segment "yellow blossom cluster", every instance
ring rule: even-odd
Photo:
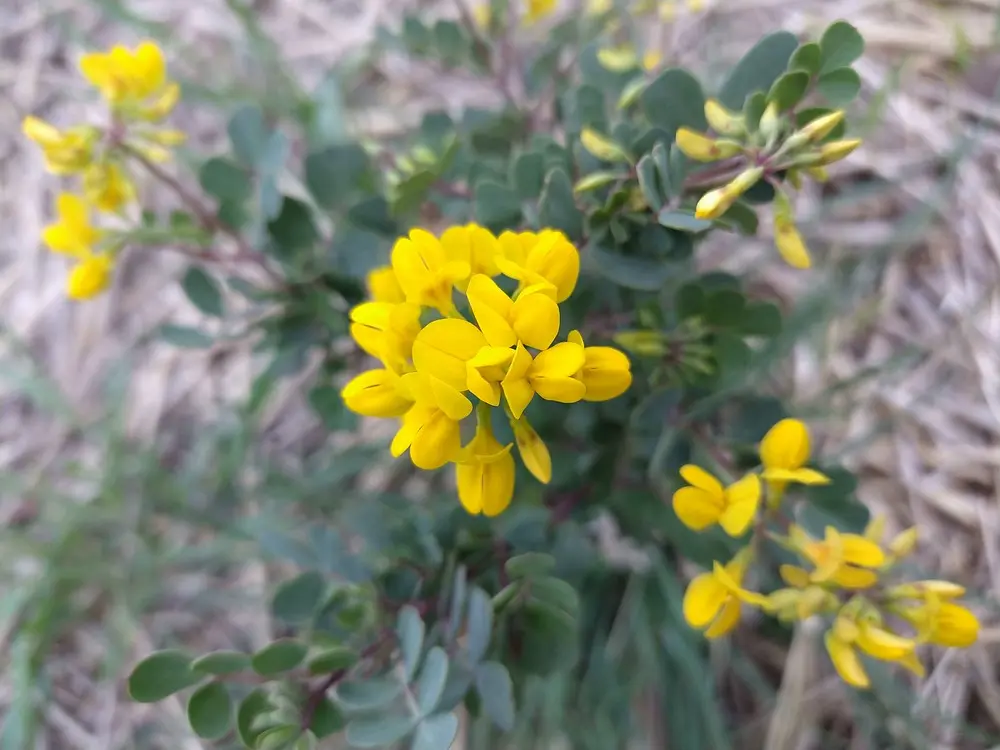
[[[102,127],[87,124],[61,129],[35,116],[27,116],[22,123],[23,133],[41,148],[47,170],[53,174],[79,178],[79,189],[75,192],[63,192],[56,197],[57,221],[44,229],[42,239],[52,251],[67,255],[75,262],[68,279],[67,292],[70,298],[80,300],[92,298],[106,289],[110,282],[116,248],[113,233],[98,228],[93,222],[93,214],[123,215],[137,194],[127,170],[127,159],[134,155],[155,162],[166,161],[170,155],[169,149],[185,140],[182,132],[156,127],[174,108],[181,94],[178,84],[168,80],[163,52],[156,44],[146,41],[131,50],[118,44],[108,51],[85,54],[79,62],[81,73],[100,94],[109,107],[109,122]]]
[[[912,552],[917,540],[916,529],[907,529],[882,547],[884,519],[874,518],[863,534],[842,533],[830,525],[820,540],[792,522],[782,534],[767,532],[758,510],[766,486],[767,514],[777,515],[788,483],[816,484],[830,481],[821,472],[805,467],[809,455],[809,435],[804,423],[787,418],[774,425],[760,445],[761,471],[749,474],[727,486],[697,465],[685,465],[680,472],[687,485],[677,490],[672,500],[679,519],[694,530],[702,530],[717,523],[731,536],[742,536],[752,525],[759,534],[727,563],[714,562],[713,570],[694,577],[684,595],[683,610],[686,621],[710,638],[720,637],[738,625],[743,604],[758,608],[788,623],[819,615],[833,619],[824,642],[834,667],[845,682],[859,688],[868,688],[870,681],[859,654],[896,663],[921,676],[924,670],[916,651],[923,643],[955,648],[971,646],[978,638],[979,624],[975,614],[955,601],[965,593],[964,587],[946,581],[928,580],[892,584],[886,581],[899,561]],[[766,534],[781,548],[798,556],[803,565],[782,564],[778,570],[785,585],[767,595],[744,588],[743,582],[755,558],[761,534]]]
[[[524,414],[534,397],[556,402],[605,401],[623,394],[631,384],[630,362],[621,351],[607,346],[586,346],[579,331],[570,331],[565,341],[555,342],[561,327],[560,304],[570,297],[579,279],[580,257],[577,248],[560,231],[504,232],[498,237],[479,225],[452,226],[439,237],[419,228],[396,241],[391,253],[391,265],[373,270],[367,278],[371,299],[350,310],[351,335],[363,350],[380,361],[382,367],[358,374],[341,390],[346,407],[365,416],[402,419],[390,449],[395,458],[407,451],[415,466],[429,470],[455,463],[459,498],[469,513],[496,516],[512,502],[515,473],[512,444],[501,445],[493,433],[491,419],[501,405],[510,425],[523,463],[540,482],[549,483],[553,469],[549,451]],[[461,423],[472,414],[477,401],[475,437],[461,445]],[[462,297],[473,323],[460,312],[455,300]],[[506,276],[510,294],[496,282]]]

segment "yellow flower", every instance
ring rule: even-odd
[[[483,274],[492,278],[500,273],[497,261],[502,252],[497,238],[488,230],[475,224],[470,224],[463,226],[451,227],[442,234],[440,241],[448,260],[461,262],[468,265],[471,274]],[[462,279],[455,285],[464,292],[468,283],[467,279]]]
[[[527,0],[527,4],[525,18],[525,23],[529,24],[534,23],[553,13],[557,5],[557,0]]]
[[[501,514],[509,505],[513,495],[515,476],[515,463],[511,454],[512,444],[502,446],[493,435],[490,425],[490,409],[480,406],[477,410],[477,429],[473,439],[462,451],[456,462],[456,477],[459,499],[466,510],[472,515],[483,514],[491,517]]]
[[[366,286],[373,301],[397,304],[405,301],[405,296],[392,268],[388,266],[380,266],[370,271],[366,277]]]
[[[682,127],[677,130],[675,137],[676,146],[689,158],[702,162],[712,162],[731,157],[741,153],[743,149],[742,145],[735,141],[711,138],[703,134],[686,127]]]
[[[783,259],[791,266],[798,269],[807,269],[811,267],[811,260],[807,247],[792,218],[775,211],[774,216],[774,226],[775,244]]]
[[[87,168],[83,174],[82,185],[85,198],[92,205],[102,212],[115,213],[121,210],[135,198],[135,190],[134,186],[120,166],[109,162],[98,162]]]
[[[551,456],[544,442],[524,416],[517,419],[510,415],[510,423],[522,461],[534,477],[544,484],[551,482],[552,466]]]
[[[885,564],[885,554],[877,544],[861,535],[840,532],[832,526],[826,526],[824,540],[817,540],[808,535],[800,526],[792,525],[789,530],[791,544],[815,569],[809,573],[794,566],[783,566],[783,576],[790,581],[789,575],[801,580],[801,575],[807,575],[810,582],[820,584],[830,582],[845,589],[863,589],[875,585],[879,575],[874,571]]]
[[[760,456],[763,466],[762,476],[768,482],[769,490],[775,500],[780,497],[789,482],[811,485],[826,484],[830,481],[825,475],[815,470],[803,467],[810,455],[810,439],[806,426],[799,420],[785,418],[768,430],[760,445]]]
[[[143,102],[155,96],[161,97],[168,93],[169,88],[166,77],[166,65],[162,51],[154,42],[144,41],[133,50],[117,44],[107,52],[97,52],[84,55],[80,61],[80,70],[90,83],[96,87],[107,101],[113,105]],[[165,108],[169,112],[169,107],[160,103],[157,112]],[[171,101],[168,95],[167,104]]]
[[[584,348],[584,364],[575,376],[587,388],[582,400],[596,402],[611,400],[624,393],[632,383],[629,359],[624,353],[611,347],[601,346],[585,346],[581,334],[575,330],[569,333],[568,342],[577,344]]]
[[[412,353],[414,366],[417,370],[441,380],[459,392],[469,390],[469,363],[488,343],[482,332],[471,323],[461,318],[446,318],[433,321],[422,329],[413,342]]]
[[[390,452],[396,458],[408,450],[413,464],[419,468],[429,470],[439,468],[457,457],[461,448],[459,422],[472,412],[472,404],[465,396],[444,382],[424,373],[417,372],[404,375],[399,382],[404,394],[414,402],[412,407],[403,415],[401,426],[390,444]]]
[[[809,582],[806,572],[794,566],[782,566],[782,576],[785,581],[793,585],[789,588],[778,589],[769,595],[763,609],[776,615],[779,619],[787,621],[796,620],[803,620],[821,611],[835,607],[840,603],[835,594]],[[785,568],[794,568],[795,574],[785,570]]]
[[[485,30],[489,28],[492,18],[492,8],[489,0],[486,0],[475,5],[472,11],[472,15],[473,21],[477,28]]]
[[[56,206],[58,221],[45,227],[42,236],[43,240],[53,251],[70,255],[82,259],[91,255],[94,244],[100,240],[102,232],[90,223],[88,208],[83,199],[73,194],[62,193],[57,197]]]
[[[499,406],[502,392],[501,384],[515,355],[515,350],[501,347],[484,346],[467,363],[467,384],[470,391],[482,401],[493,406]]]
[[[94,146],[99,136],[97,129],[89,126],[76,127],[61,131],[43,120],[32,116],[26,116],[22,122],[22,130],[26,137],[38,144],[42,150],[46,168],[51,173],[60,175],[73,174],[83,171],[93,160]]]
[[[503,274],[520,282],[519,288],[546,283],[554,287],[555,302],[563,302],[570,296],[578,280],[580,268],[579,252],[562,232],[548,229],[537,234],[525,233],[516,238],[500,236],[501,244],[504,254],[497,262]]]
[[[919,641],[946,647],[965,648],[975,643],[979,633],[979,621],[973,612],[951,600],[965,592],[962,587],[942,581],[924,581],[896,587],[889,594],[894,598],[909,594],[916,594],[905,598],[912,601],[896,601],[890,609],[904,618],[916,629]]]
[[[513,359],[501,384],[502,389],[514,418],[519,420],[536,393],[543,399],[564,403],[574,403],[581,400],[586,393],[586,386],[575,377],[585,363],[584,347],[572,342],[563,342],[541,352],[534,359],[523,345],[518,343]]]
[[[364,302],[350,309],[350,335],[363,350],[397,373],[402,374],[410,370],[411,353],[414,340],[420,330],[420,309],[417,305],[406,303],[395,304],[384,302]]]
[[[390,369],[375,369],[360,373],[347,383],[341,391],[342,398],[346,406],[353,411],[364,416],[387,418],[403,416],[410,408],[413,402],[400,389],[400,377]]]
[[[856,620],[850,615],[843,612],[835,619],[833,626],[825,635],[825,644],[833,665],[842,679],[853,687],[866,688],[870,685],[869,678],[858,656],[856,648],[873,657],[885,661],[898,662],[910,667],[919,666],[919,662],[912,659],[916,644],[913,640],[901,637],[881,627],[878,623],[866,620]]]
[[[740,536],[747,530],[757,513],[761,495],[761,484],[756,474],[749,474],[726,488],[710,473],[693,464],[687,464],[680,469],[680,474],[689,485],[680,488],[673,494],[673,507],[677,515],[684,524],[696,531],[700,531],[718,522],[728,534],[735,537]]]
[[[662,61],[662,55],[659,51],[653,50],[649,50],[644,53],[642,60],[642,66],[647,71],[651,71],[658,68]]]
[[[763,175],[763,169],[759,167],[752,167],[742,172],[730,182],[724,186],[707,192],[701,197],[696,205],[695,214],[698,219],[714,219],[723,215],[732,205],[735,201],[758,182]]]
[[[559,331],[560,319],[558,304],[545,292],[553,287],[547,284],[541,284],[526,288],[513,301],[488,275],[478,274],[472,277],[467,288],[467,294],[471,309],[487,342],[493,347],[512,347],[519,341],[533,348],[547,350]]]
[[[469,262],[449,259],[440,241],[426,230],[412,229],[408,237],[398,239],[391,252],[391,266],[408,302],[437,309],[444,316],[456,314],[451,292],[455,284],[468,278],[470,271]]]
[[[755,606],[764,606],[766,598],[754,592],[747,591],[741,587],[747,564],[746,554],[738,554],[734,559],[724,566],[718,562],[713,563],[713,571],[696,576],[686,589],[683,601],[683,611],[685,619],[692,628],[704,629],[706,638],[717,638],[731,631],[739,621],[742,601]]]
[[[81,301],[91,299],[106,290],[110,284],[113,267],[113,260],[108,253],[86,254],[72,269],[67,281],[67,294],[70,299]]]

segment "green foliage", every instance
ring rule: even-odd
[[[168,650],[154,653],[136,665],[129,678],[128,686],[129,694],[133,700],[144,703],[156,702],[172,695],[198,682],[201,677],[192,667],[190,656],[180,651]]]

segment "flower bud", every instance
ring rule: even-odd
[[[708,99],[704,106],[704,113],[707,121],[711,128],[722,135],[731,136],[740,136],[746,131],[742,115],[732,113],[724,107],[721,103],[714,99]]]
[[[713,139],[686,127],[682,127],[677,130],[675,138],[677,146],[686,156],[697,161],[710,162],[734,156],[742,152],[742,145],[734,141]]]
[[[627,350],[637,355],[652,357],[662,357],[669,351],[668,343],[662,333],[655,331],[624,331],[614,335],[614,341]]]
[[[843,159],[855,150],[863,141],[856,138],[834,141],[823,145],[819,151],[819,157],[813,166],[822,166],[830,164]]]
[[[708,192],[698,201],[695,213],[697,219],[714,219],[724,214],[737,199],[759,181],[763,174],[763,168],[755,167],[745,170],[725,186]]]
[[[893,556],[898,558],[905,557],[912,553],[918,540],[918,531],[916,527],[912,527],[901,532],[892,539],[889,546],[889,550]]]
[[[771,102],[765,109],[760,119],[758,129],[767,141],[772,142],[772,139],[777,135],[780,125],[778,106],[776,102]]]
[[[831,133],[835,127],[843,121],[845,115],[842,110],[836,110],[813,120],[808,123],[799,131],[805,138],[807,142],[816,142],[822,139]]]
[[[591,128],[584,128],[580,135],[580,141],[585,150],[602,161],[615,162],[626,162],[631,161],[622,147]]]
[[[811,260],[804,242],[791,217],[782,215],[776,212],[774,222],[775,245],[784,260],[793,267],[801,269],[808,269],[811,265]]]
[[[816,181],[822,183],[829,181],[829,172],[822,166],[811,166],[805,168],[806,173]]]

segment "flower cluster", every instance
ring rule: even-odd
[[[720,218],[741,196],[763,180],[775,187],[774,234],[776,247],[784,260],[795,268],[811,267],[811,259],[801,235],[796,228],[790,200],[778,178],[780,174],[795,187],[800,187],[803,174],[821,182],[827,179],[826,166],[846,157],[862,143],[860,139],[842,139],[823,142],[843,123],[844,113],[839,110],[821,116],[796,129],[773,103],[766,108],[754,130],[748,129],[744,114],[730,112],[717,101],[709,99],[704,106],[705,119],[716,135],[703,134],[686,127],[678,128],[675,145],[689,158],[702,162],[715,162],[733,158],[738,173],[722,186],[705,192],[696,205],[696,217],[704,219]]]
[[[717,523],[731,536],[741,536],[752,526],[761,533],[726,564],[715,562],[713,570],[695,577],[684,594],[683,611],[687,622],[710,638],[718,638],[736,627],[744,603],[790,623],[819,615],[833,619],[825,638],[826,648],[838,673],[850,686],[868,688],[869,679],[858,652],[883,661],[895,662],[921,676],[924,670],[915,650],[921,643],[960,648],[972,645],[978,637],[979,623],[972,611],[954,601],[966,592],[961,586],[945,581],[927,580],[889,584],[898,563],[913,551],[917,540],[916,530],[911,528],[894,537],[883,549],[884,519],[874,518],[863,534],[843,533],[829,526],[819,540],[792,522],[782,534],[766,531],[765,521],[780,514],[782,500],[788,483],[816,484],[830,481],[823,474],[805,466],[810,453],[807,428],[798,420],[786,419],[773,426],[760,445],[761,472],[750,474],[727,486],[698,466],[685,465],[680,474],[688,484],[675,492],[672,504],[681,521],[698,531]],[[744,588],[743,583],[763,533],[802,561],[802,565],[782,564],[778,571],[786,586],[766,595]],[[767,511],[762,518],[758,512],[766,484]]]
[[[570,331],[565,341],[555,342],[561,326],[560,307],[576,287],[580,269],[579,252],[560,231],[505,232],[498,237],[483,227],[472,224],[449,228],[439,237],[418,228],[396,242],[391,252],[391,266],[375,269],[367,279],[372,299],[350,310],[351,336],[364,351],[381,361],[382,367],[358,374],[341,391],[346,406],[361,415],[402,419],[390,449],[395,458],[408,451],[414,466],[429,470],[455,463],[459,498],[469,513],[493,516],[502,512],[512,500],[515,470],[511,444],[501,445],[493,433],[491,419],[500,405],[510,423],[519,454],[527,469],[542,483],[550,482],[552,469],[549,451],[524,414],[534,397],[562,403],[609,400],[623,394],[631,384],[630,361],[621,351],[605,346],[586,346],[579,331]],[[461,422],[473,414],[473,400],[477,401],[475,437],[461,446]],[[473,324],[457,309],[455,291],[462,294]]]
[[[161,163],[170,157],[169,148],[182,142],[185,136],[178,131],[156,127],[176,106],[180,93],[179,85],[168,80],[162,50],[152,42],[142,42],[134,50],[118,45],[106,52],[85,54],[80,61],[80,69],[85,78],[96,88],[109,107],[111,121],[104,127],[81,125],[61,129],[34,116],[25,117],[22,126],[24,134],[42,149],[46,167],[53,174],[79,178],[78,192],[63,192],[56,197],[57,222],[45,228],[42,239],[52,251],[70,256],[75,261],[66,287],[69,297],[80,300],[92,298],[108,287],[117,248],[114,233],[97,228],[92,222],[93,213],[123,216],[137,194],[127,169],[127,161],[130,156]]]

